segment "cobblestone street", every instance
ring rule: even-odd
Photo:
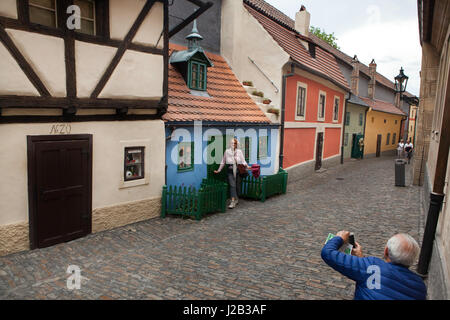
[[[365,254],[382,257],[384,245],[389,237],[398,232],[410,233],[420,244],[423,225],[420,210],[420,188],[412,185],[407,165],[407,188],[394,187],[394,157],[382,157],[348,162],[300,181],[289,181],[288,194],[271,198],[264,203],[253,201],[241,201],[235,209],[209,216],[200,221],[171,217],[146,221],[110,231],[93,234],[72,242],[42,249],[15,254],[0,258],[0,299],[353,299],[354,283],[344,278],[327,266],[320,257],[320,251],[329,232],[335,233],[342,229],[353,231]],[[67,290],[66,282],[69,275],[65,272],[70,264],[80,266],[82,276],[81,290]]]

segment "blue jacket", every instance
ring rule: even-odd
[[[351,255],[347,255],[337,250],[343,245],[343,240],[339,235],[328,241],[323,248],[321,254],[323,260],[331,267],[352,280],[356,281],[355,300],[425,300],[427,293],[426,287],[421,277],[403,266],[391,263],[388,263],[381,259],[374,257],[366,257],[362,258]]]

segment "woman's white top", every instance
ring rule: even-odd
[[[405,146],[405,148],[410,147],[412,150],[413,148],[413,144],[412,143],[409,143],[405,144],[404,148]]]
[[[399,150],[403,150],[405,146],[405,144],[401,142],[398,144],[398,148],[397,149]]]
[[[237,165],[235,164],[243,164],[246,166],[248,166],[242,151],[239,149],[232,149],[230,148],[225,150],[224,155],[220,164],[218,171],[220,172],[226,164],[233,165],[233,173],[235,177],[236,175],[236,171]]]

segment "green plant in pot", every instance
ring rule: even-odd
[[[263,104],[267,104],[267,105],[271,103],[272,101],[271,100],[266,98],[266,99],[263,100]]]
[[[263,98],[264,97],[264,93],[263,92],[255,91],[252,93],[252,95],[257,96]]]
[[[246,86],[254,87],[253,86],[253,82],[251,81],[243,81],[243,85]]]

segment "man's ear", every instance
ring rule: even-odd
[[[384,250],[384,256],[385,260],[387,258],[389,258],[389,251],[387,245]]]

